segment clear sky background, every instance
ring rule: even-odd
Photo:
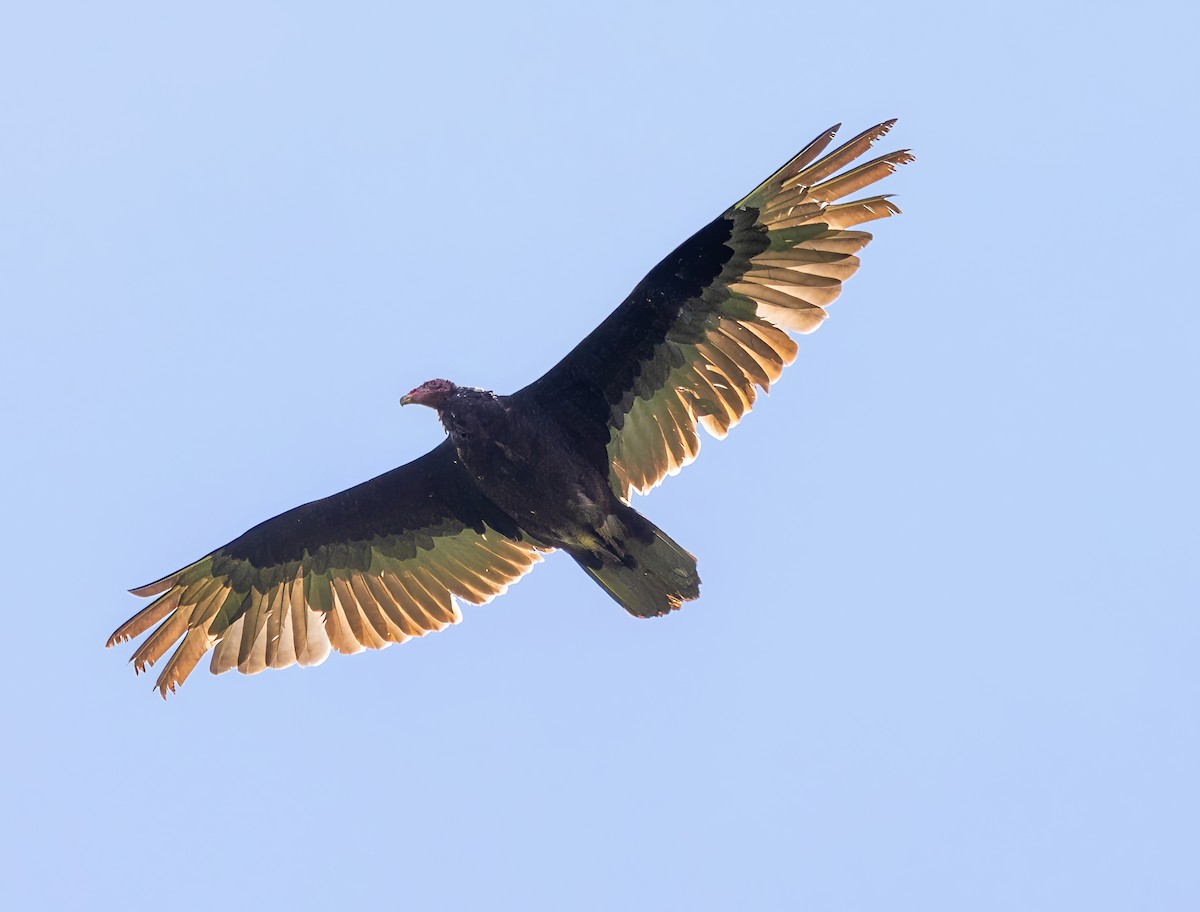
[[[1200,907],[1200,702],[1197,536],[1198,390],[1196,15],[1185,4],[697,3],[629,5],[206,3],[202,4],[10,4],[0,16],[0,286],[4,311],[2,548],[6,561],[0,904],[7,908],[397,908],[420,909],[1192,910]],[[509,392],[539,375],[598,323],[656,261],[834,121],[850,134],[892,115],[902,120],[881,149],[912,146],[920,159],[887,181],[905,215],[879,224],[861,271],[775,391],[723,444],[708,439],[698,462],[637,505],[700,558],[704,597],[667,620],[631,620],[561,554],[454,629],[405,646],[253,678],[197,672],[165,705],[104,640],[140,603],[123,591],[179,567],[283,509],[337,491],[417,456],[442,438],[432,412],[398,408],[399,395],[434,375]]]

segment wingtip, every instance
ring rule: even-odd
[[[898,118],[893,117],[880,122],[863,133],[875,136],[872,141],[876,141],[890,132],[898,122]]]
[[[865,130],[846,144],[847,147],[856,142],[865,140],[868,147],[873,145],[889,133],[898,122],[898,118],[890,118],[875,125]]]
[[[870,142],[872,144],[885,136],[891,131],[898,121],[898,118],[891,118],[881,122],[865,131],[863,135],[868,135],[871,137]]]
[[[141,597],[148,597],[162,594],[182,580],[188,583],[193,583],[208,575],[214,554],[210,554],[155,581],[130,590],[131,594]]]
[[[130,594],[140,597],[148,597],[161,594],[171,587],[175,582],[180,574],[178,571],[153,582],[128,590]]]

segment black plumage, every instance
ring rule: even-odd
[[[886,121],[821,157],[837,128],[826,131],[757,188],[665,257],[608,318],[540,379],[509,397],[433,379],[401,399],[437,409],[448,439],[417,460],[334,496],[302,506],[262,523],[198,561],[134,593],[158,598],[113,633],[109,646],[157,627],[132,656],[138,672],[177,646],[155,684],[165,697],[211,649],[213,672],[320,663],[332,649],[350,653],[400,642],[459,621],[458,600],[481,604],[502,593],[548,551],[563,549],[622,606],[638,617],[663,615],[700,594],[695,558],[628,504],[632,492],[644,493],[694,459],[699,449],[698,426],[722,438],[797,354],[788,332],[810,332],[819,325],[871,236],[851,226],[899,211],[881,195],[840,204],[839,199],[885,176],[913,157],[905,150],[847,168],[893,124]]]

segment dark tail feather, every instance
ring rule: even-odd
[[[614,549],[624,553],[569,549],[569,553],[590,576],[630,613],[639,617],[660,616],[680,607],[683,602],[698,598],[700,581],[695,558],[649,521],[632,509],[619,517],[626,534]]]

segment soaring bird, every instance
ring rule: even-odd
[[[853,165],[896,122],[887,120],[824,155],[839,127],[825,131],[752,191],[692,236],[650,271],[610,316],[542,377],[510,396],[431,379],[400,399],[435,409],[448,437],[424,456],[367,482],[276,516],[189,565],[131,592],[156,599],[111,634],[109,647],[157,626],[130,658],[139,673],[177,645],[155,683],[165,699],[210,650],[212,673],[320,664],[332,650],[353,653],[406,641],[460,621],[459,601],[486,604],[532,568],[546,552],[562,549],[623,608],[636,617],[661,616],[700,595],[696,558],[629,505],[632,492],[644,494],[693,460],[701,447],[698,427],[722,439],[797,355],[791,333],[810,333],[820,325],[872,236],[852,226],[900,212],[884,195],[839,201],[914,159],[906,149]]]

